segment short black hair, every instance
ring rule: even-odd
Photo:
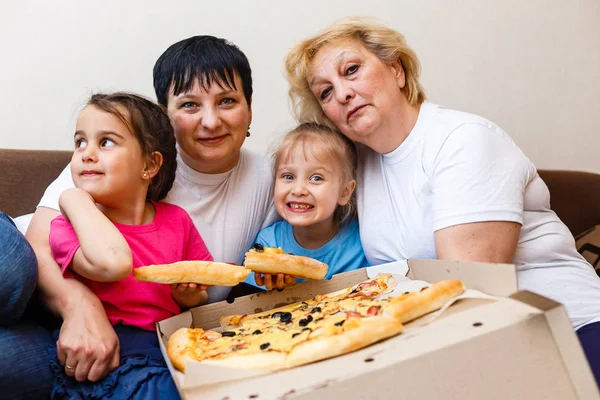
[[[242,83],[242,87],[247,103],[251,105],[252,87],[251,70],[248,59],[242,51],[232,43],[224,39],[208,35],[200,35],[188,38],[171,45],[156,61],[153,71],[153,79],[155,92],[159,104],[167,106],[169,91],[172,87],[174,96],[189,90],[198,82],[206,91],[214,81],[222,87],[226,85],[229,89],[236,90],[234,75],[239,75]]]

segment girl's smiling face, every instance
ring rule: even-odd
[[[308,149],[298,146],[281,154],[276,172],[274,194],[275,207],[281,217],[295,227],[321,226],[329,228],[335,225],[333,218],[337,206],[348,203],[354,188],[354,181],[344,182],[339,172],[340,168],[334,160],[319,156],[319,149]]]

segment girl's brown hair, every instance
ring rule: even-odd
[[[326,126],[315,123],[303,123],[288,133],[282,140],[272,153],[273,159],[274,177],[283,159],[291,154],[297,149],[301,149],[305,155],[310,155],[318,159],[332,160],[339,166],[338,170],[341,176],[341,184],[345,185],[350,181],[356,179],[357,155],[354,143],[337,131]],[[334,213],[334,220],[341,226],[355,218],[357,214],[356,194],[353,192],[347,204],[343,206],[338,206]]]
[[[150,183],[147,194],[145,199],[157,201],[166,197],[174,182],[177,165],[176,159],[177,155],[175,136],[169,119],[163,107],[139,95],[123,92],[118,92],[110,94],[93,94],[87,104],[113,115],[120,119],[130,130],[139,142],[143,156],[150,156],[155,152],[161,152],[164,161],[157,174]]]

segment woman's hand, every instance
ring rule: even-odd
[[[172,291],[172,295],[175,301],[183,308],[192,308],[207,303],[208,299],[208,295],[206,291],[210,286],[206,285],[202,285],[195,283],[179,283],[170,285]]]
[[[296,284],[296,280],[293,276],[285,274],[280,273],[276,275],[268,274],[262,274],[255,271],[255,280],[257,285],[262,286],[264,285],[267,290],[278,289],[280,290],[286,287],[292,286]]]
[[[57,347],[58,360],[65,368],[65,373],[80,382],[87,380],[92,381],[98,381],[119,366],[120,351],[118,338],[106,315],[102,305],[98,299],[85,296],[69,312],[63,313],[64,321],[61,327]],[[73,284],[80,284],[79,282],[69,279]]]

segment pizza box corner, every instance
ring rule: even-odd
[[[157,323],[157,330],[160,346],[181,396],[185,399],[312,399],[351,398],[386,399],[400,396],[404,398],[491,399],[525,398],[530,399],[600,399],[600,395],[580,345],[563,307],[554,301],[529,292],[517,292],[515,265],[412,259],[339,274],[327,281],[309,281],[284,290],[260,293],[238,298],[231,303],[225,301],[198,307]],[[354,285],[383,272],[388,272],[431,283],[448,279],[461,279],[467,287],[498,297],[494,299],[462,299],[432,322],[419,326],[418,321],[406,324],[406,332],[349,354],[287,370],[275,372],[251,371],[188,363],[185,375],[174,369],[166,354],[166,343],[171,334],[181,327],[198,327],[209,329],[219,327],[219,318],[224,315],[261,312]]]

